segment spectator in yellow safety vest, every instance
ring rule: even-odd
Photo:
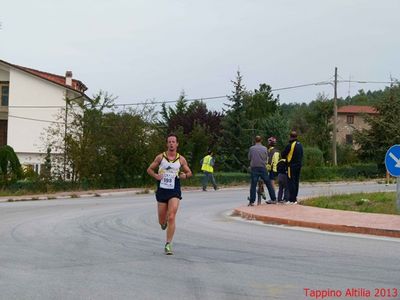
[[[275,147],[277,142],[276,138],[275,137],[271,137],[269,138],[268,139],[268,144],[267,148],[268,150],[267,169],[268,173],[269,171],[269,176],[271,183],[272,186],[275,190],[275,178],[276,180],[278,174],[277,171],[277,166],[278,162],[280,159],[280,154],[279,150]]]
[[[207,191],[208,180],[209,181],[210,180],[215,190],[219,189],[218,188],[213,174],[214,172],[214,168],[215,160],[213,156],[213,152],[208,150],[208,154],[200,161],[201,167],[201,169],[204,175],[202,182],[202,187],[203,191]]]

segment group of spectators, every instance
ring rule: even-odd
[[[264,183],[267,188],[270,199],[265,202],[269,204],[283,203],[292,204],[297,203],[297,198],[299,187],[300,172],[302,167],[303,149],[302,145],[297,139],[297,135],[296,131],[291,131],[289,137],[289,142],[281,153],[276,147],[277,141],[275,137],[269,137],[267,147],[263,145],[261,136],[256,136],[254,145],[250,147],[248,154],[250,162],[251,183],[250,187],[249,206],[253,206],[256,199],[256,194],[258,194],[258,204],[261,204],[261,198],[266,199],[264,188]],[[202,189],[206,192],[208,183],[210,181],[214,189],[218,189],[217,184],[213,175],[213,168],[215,162],[212,151],[208,151],[207,155],[201,160],[201,169],[204,175],[202,182]],[[276,179],[278,183],[278,193],[276,196],[275,185]]]
[[[269,204],[283,203],[292,204],[297,203],[297,198],[299,187],[300,172],[302,167],[303,149],[302,145],[297,139],[297,135],[296,131],[291,131],[288,144],[282,152],[276,149],[276,138],[272,137],[268,138],[268,148],[263,145],[261,136],[256,136],[254,145],[250,147],[248,154],[250,162],[251,181],[250,190],[250,195],[248,198],[249,206],[254,206],[257,191],[256,190],[258,184],[258,204],[261,204],[261,197],[266,198],[264,191],[264,184],[266,185],[270,199],[265,202]],[[276,196],[275,187],[275,182],[276,178],[278,182],[278,197]]]

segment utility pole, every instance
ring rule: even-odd
[[[334,100],[333,98],[334,104],[333,102],[334,107],[333,126],[332,145],[332,155],[333,165],[336,166],[337,166],[337,146],[336,148],[337,140],[337,67],[335,67],[334,92]]]
[[[68,117],[68,98],[67,93],[66,91],[65,102],[65,115],[64,134],[64,153],[63,178],[64,182],[66,179],[66,174],[67,156],[67,135]]]

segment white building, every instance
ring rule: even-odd
[[[22,165],[32,165],[35,171],[40,172],[40,167],[43,162],[45,151],[45,146],[41,137],[48,128],[54,122],[61,122],[57,119],[65,106],[65,98],[71,99],[81,97],[88,97],[83,93],[88,89],[81,81],[72,79],[72,72],[67,71],[65,76],[56,75],[16,65],[0,60],[0,146],[7,145],[12,146],[17,155]]]

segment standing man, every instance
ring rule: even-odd
[[[213,152],[209,150],[207,155],[201,160],[201,170],[203,171],[204,175],[202,182],[202,187],[203,191],[207,191],[207,189],[208,181],[210,180],[214,188],[214,190],[218,190],[217,185],[214,176],[213,176],[215,160],[213,156]]]
[[[167,229],[166,236],[165,252],[168,256],[173,254],[171,245],[175,230],[175,220],[179,205],[180,200],[182,199],[181,194],[180,179],[186,179],[192,176],[192,173],[185,158],[177,152],[178,145],[179,145],[177,136],[173,134],[169,134],[166,140],[167,142],[167,151],[157,155],[153,162],[150,165],[147,170],[148,174],[157,180],[157,186],[156,197],[158,208],[158,219],[162,230]],[[158,168],[158,172],[154,171]]]
[[[297,198],[299,187],[299,182],[303,156],[303,148],[301,143],[297,139],[297,131],[291,131],[288,144],[281,154],[283,159],[286,159],[288,168],[288,179],[289,201],[290,204],[297,203]]]
[[[276,196],[275,191],[272,186],[266,169],[266,164],[268,156],[268,152],[266,147],[261,144],[262,139],[261,136],[255,136],[255,145],[251,146],[248,153],[248,157],[250,161],[251,173],[251,178],[250,197],[248,198],[249,202],[248,206],[254,206],[256,195],[256,188],[259,177],[263,180],[267,187],[271,201],[267,201],[267,203],[276,203]]]

